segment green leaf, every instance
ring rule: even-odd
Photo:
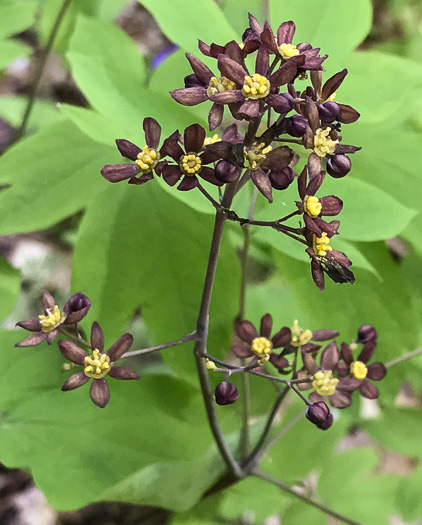
[[[397,492],[396,497],[397,506],[402,516],[407,521],[417,520],[422,513],[422,501],[420,497],[420,489],[422,482],[422,467],[418,466],[410,475],[402,480]]]
[[[0,307],[0,320],[4,319],[9,315],[15,304],[20,291],[20,275],[19,271],[15,269],[2,257],[0,257],[0,294],[1,298]]]
[[[315,47],[321,47],[321,55],[327,54],[330,56],[329,61],[339,62],[358,46],[366,37],[371,29],[372,21],[372,5],[370,0],[358,0],[351,2],[344,0],[327,0],[323,4],[317,3],[312,0],[304,0],[299,3],[292,0],[287,0],[283,2],[271,1],[271,21],[274,33],[280,23],[289,20],[294,20],[297,30],[293,41],[295,45],[302,42],[309,42]]]
[[[29,130],[33,132],[35,128],[41,128],[57,122],[63,118],[55,105],[50,102],[38,100],[34,106],[31,114]],[[15,95],[11,96],[0,96],[0,116],[12,125],[16,127],[20,126],[27,102],[27,98],[20,96]]]
[[[50,226],[85,207],[97,193],[107,186],[99,171],[106,161],[113,161],[113,155],[117,158],[115,151],[92,141],[71,123],[65,121],[59,122],[24,140],[9,149],[0,161],[1,182],[13,185],[0,194],[0,205],[2,209],[2,215],[0,219],[0,231],[7,234],[32,231]]]
[[[3,69],[13,62],[16,58],[30,54],[31,48],[19,42],[11,40],[5,41],[0,41],[0,69]]]
[[[153,15],[164,34],[172,41],[176,43],[185,50],[198,55],[197,43],[199,38],[208,44],[215,42],[222,45],[231,40],[239,40],[239,36],[231,26],[218,6],[213,0],[202,0],[198,2],[194,0],[163,0],[159,2],[152,0],[144,0],[142,3]],[[247,25],[247,20],[245,20],[245,28]]]
[[[2,0],[0,7],[0,39],[19,33],[31,26],[34,20],[35,14],[37,7],[37,2],[30,0]]]
[[[211,445],[211,439],[200,396],[184,383],[169,377],[145,377],[139,381],[124,381],[108,380],[111,393],[110,404],[104,409],[98,409],[89,398],[89,384],[69,392],[61,392],[60,387],[67,375],[60,372],[63,359],[56,345],[21,349],[13,348],[13,344],[25,333],[21,331],[0,332],[0,439],[1,461],[9,467],[30,468],[36,483],[54,507],[63,510],[75,509],[102,498],[106,491],[113,500],[121,498],[126,501],[135,495],[119,493],[113,490],[137,471],[158,475],[172,473],[174,481],[190,463],[189,476],[196,476],[199,491],[207,488],[204,483],[212,477],[203,475],[202,464],[204,453]],[[137,498],[152,505],[163,504],[168,507],[175,503],[174,496],[177,486],[168,484],[166,493],[159,490],[160,485],[155,477],[155,486],[151,478],[148,485],[137,485]],[[209,466],[216,476],[222,465],[215,453],[206,456]],[[66,490],[58,483],[57,479],[66,479]],[[190,501],[194,500],[194,486]],[[186,479],[186,484],[195,484]],[[183,497],[178,504],[183,506]],[[112,341],[106,340],[107,347]]]
[[[81,289],[91,298],[93,317],[104,325],[105,331],[117,337],[125,327],[136,307],[142,306],[142,314],[154,342],[160,343],[179,338],[195,330],[206,270],[213,222],[211,217],[198,213],[161,189],[155,180],[142,186],[110,185],[90,206],[83,220],[75,250],[73,289]],[[239,270],[234,251],[227,242],[223,242],[217,272],[210,318],[211,322],[210,334],[219,339],[221,333],[228,335],[232,328],[232,323],[237,311],[239,283]],[[181,359],[179,355],[190,355],[192,344],[180,348],[168,349],[163,354],[164,360],[187,378],[194,369],[194,359]],[[213,346],[212,338],[210,344],[214,355],[222,350]]]

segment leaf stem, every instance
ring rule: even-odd
[[[91,344],[86,341],[79,336],[76,336],[67,331],[66,329],[61,326],[59,329],[61,333],[76,343],[80,345],[86,346],[88,348],[92,349],[92,348]]]
[[[421,354],[422,352],[422,347],[417,349],[416,349],[396,358],[393,359],[385,363],[386,368],[389,368],[407,360],[417,356]]]
[[[256,468],[251,471],[252,475],[278,487],[285,492],[320,510],[326,514],[331,516],[349,525],[362,525],[361,523],[347,517],[301,493],[296,489],[281,481]]]
[[[25,133],[35,102],[38,91],[47,60],[50,54],[56,37],[61,24],[72,0],[64,0],[59,10],[50,33],[47,43],[41,55],[37,70],[35,75],[34,82],[31,92],[28,98],[23,117],[20,126],[15,135],[15,142],[21,138]]]

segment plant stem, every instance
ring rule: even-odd
[[[15,141],[19,140],[25,133],[35,102],[41,80],[47,60],[49,56],[59,29],[67,10],[70,5],[72,0],[64,0],[58,13],[52,28],[45,48],[42,52],[34,80],[34,83],[30,94],[28,98],[27,103],[20,126],[15,135]]]
[[[422,347],[417,349],[416,349],[396,358],[389,361],[389,362],[385,363],[386,368],[389,368],[407,360],[417,356],[421,354],[422,352]]]
[[[196,340],[197,338],[196,330],[180,339],[158,345],[152,346],[147,348],[136,350],[129,352],[125,353],[121,358],[122,359],[139,355],[143,355],[175,346],[182,344],[189,341]]]
[[[59,329],[61,333],[79,345],[82,345],[87,347],[88,348],[92,349],[92,348],[91,344],[79,337],[72,334],[62,327],[59,328]]]
[[[258,441],[250,455],[246,459],[244,464],[244,468],[247,469],[249,465],[253,465],[255,459],[265,442],[270,431],[275,418],[278,411],[282,402],[290,389],[287,385],[279,394],[268,417],[266,425]]]
[[[333,517],[347,524],[352,525],[362,525],[361,523],[347,517],[322,504],[317,502],[311,498],[301,493],[296,489],[281,481],[276,479],[262,471],[258,469],[253,469],[251,472],[254,476],[280,488],[280,489],[312,506]]]
[[[203,291],[197,323],[197,333],[198,337],[194,351],[200,384],[209,423],[217,446],[230,472],[239,480],[243,475],[242,470],[234,458],[226,442],[223,434],[219,425],[210,384],[208,371],[203,354],[206,353],[208,334],[209,311],[217,264],[223,233],[226,218],[222,209],[217,209],[212,240],[210,249],[210,253]],[[229,208],[233,199],[236,189],[237,183],[235,182],[227,186],[222,202],[222,206]]]
[[[213,206],[217,209],[221,207],[220,203],[213,198],[205,189],[200,183],[197,187],[201,193],[210,201]]]

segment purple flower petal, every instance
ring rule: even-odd
[[[263,30],[260,36],[261,40],[262,43],[266,46],[269,51],[273,53],[278,55],[279,53],[274,34],[268,22],[265,22]]]
[[[362,380],[352,377],[347,377],[340,379],[339,384],[338,382],[337,389],[344,391],[351,392],[352,392],[359,388],[362,382]]]
[[[84,365],[84,360],[89,354],[74,343],[74,342],[66,340],[59,340],[58,344],[60,351],[65,358],[70,361],[78,365]]]
[[[295,77],[297,73],[297,62],[293,59],[288,59],[270,78],[271,87],[279,87],[288,83],[292,81]]]
[[[198,152],[202,149],[204,142],[206,133],[203,127],[198,124],[193,124],[185,129],[184,134],[184,145],[186,152]]]
[[[191,87],[179,89],[174,90],[170,92],[171,97],[180,104],[187,106],[194,106],[203,102],[207,100],[208,98],[207,92],[205,88],[200,86],[195,87]]]
[[[260,336],[264,337],[268,339],[269,339],[271,334],[272,328],[273,320],[271,315],[267,313],[261,318],[260,325]]]
[[[222,75],[229,79],[233,81],[239,86],[243,86],[244,82],[244,78],[248,75],[248,72],[239,64],[226,55],[222,54],[218,58],[218,66]]]
[[[267,47],[263,45],[261,45],[258,50],[257,56],[256,59],[256,68],[255,66],[256,73],[265,76],[267,75],[269,64],[269,55]]]
[[[360,391],[363,397],[367,398],[368,399],[374,399],[378,398],[379,394],[379,389],[368,380],[364,379],[361,384],[360,387]]]
[[[115,183],[135,177],[139,172],[138,167],[134,164],[121,164],[119,165],[106,165],[101,169],[101,173],[103,177],[111,183]]]
[[[296,27],[293,21],[288,21],[283,23],[278,27],[277,32],[277,39],[278,45],[280,45],[284,43],[287,44],[291,44],[292,42]]]
[[[339,198],[335,196],[331,195],[330,196],[326,196],[319,199],[322,206],[321,214],[325,216],[333,216],[337,215],[341,212],[343,205],[343,201]]]
[[[182,174],[178,166],[172,165],[167,165],[163,167],[162,172],[162,176],[165,182],[170,186],[174,186],[182,176]]]
[[[186,53],[185,55],[189,62],[194,72],[198,78],[202,81],[204,85],[208,85],[211,79],[211,78],[215,76],[211,70],[201,61],[189,53]]]
[[[66,380],[61,389],[63,391],[67,391],[75,389],[83,385],[87,382],[88,382],[90,378],[85,375],[84,372],[79,372],[72,375]]]
[[[139,380],[141,376],[139,376],[127,368],[124,367],[114,366],[109,370],[108,376],[118,379],[125,380]]]
[[[110,398],[110,394],[108,385],[105,379],[103,378],[101,379],[93,379],[90,390],[90,395],[91,399],[95,404],[101,408],[104,408],[108,403]]]
[[[290,366],[290,364],[287,359],[283,356],[275,354],[276,353],[271,353],[269,359],[272,365],[280,371]]]
[[[146,173],[148,174],[144,174],[140,177],[134,177],[130,179],[129,178],[128,184],[135,185],[142,185],[151,180],[154,178],[153,173]]]
[[[98,322],[94,321],[92,324],[91,331],[91,345],[93,350],[97,349],[101,352],[103,352],[104,348],[104,335],[102,330]]]
[[[127,158],[133,161],[137,160],[137,155],[142,151],[141,148],[140,148],[131,142],[125,139],[116,139],[116,141],[115,141],[119,151],[123,157]]]
[[[32,318],[32,319],[21,321],[15,324],[18,326],[26,330],[34,332],[38,332],[41,331],[41,324],[39,320],[39,318]]]
[[[339,355],[337,343],[333,341],[333,342],[329,344],[321,354],[321,368],[324,370],[335,370],[338,363]]]
[[[106,353],[110,357],[110,361],[112,362],[116,361],[121,358],[124,353],[132,346],[133,342],[133,337],[130,333],[125,333],[112,345]]]
[[[42,332],[37,332],[39,333],[32,334],[25,339],[15,344],[15,347],[21,348],[22,347],[30,347],[38,345],[45,341],[46,339],[47,334]]]
[[[387,373],[387,369],[383,363],[377,362],[378,363],[373,363],[368,366],[368,370],[367,377],[372,380],[379,381],[383,379],[386,375]]]
[[[250,348],[250,347],[244,345],[238,344],[236,344],[231,346],[231,350],[235,356],[236,356],[240,358],[247,358],[253,356],[254,354]]]
[[[333,93],[337,91],[346,76],[348,72],[347,68],[337,73],[327,80],[324,85],[322,89],[321,96],[321,101],[326,101]]]
[[[232,104],[237,102],[244,101],[244,97],[240,89],[235,89],[233,90],[229,90],[218,93],[210,97],[210,100],[216,103],[221,104]]]
[[[66,319],[64,324],[74,324],[80,322],[87,314],[91,306],[91,302],[89,298],[81,292],[77,292],[77,293],[71,296],[64,306],[63,311],[66,315]]]
[[[210,183],[219,186],[221,186],[225,183],[216,178],[214,169],[213,169],[209,167],[203,167],[200,173],[199,174],[200,177]]]
[[[146,117],[143,122],[143,128],[145,133],[146,143],[149,148],[157,149],[159,144],[161,133],[161,127],[157,121],[150,117]]]
[[[267,174],[260,168],[251,172],[251,178],[255,185],[258,189],[267,199],[271,204],[273,200],[272,193],[272,187],[271,182]]]
[[[221,125],[224,113],[224,106],[216,103],[213,103],[209,112],[208,116],[208,120],[210,131],[214,130]]]
[[[339,334],[337,331],[333,330],[326,329],[323,329],[319,330],[313,331],[312,336],[312,340],[317,341],[325,341],[336,338]]]
[[[276,333],[271,339],[272,345],[273,343],[273,348],[279,348],[287,346],[291,341],[292,336],[291,335],[291,329],[287,327],[284,327]]]
[[[239,338],[246,342],[250,344],[252,343],[253,339],[257,338],[259,335],[255,327],[251,322],[247,320],[243,320],[236,325],[236,332]]]
[[[339,120],[341,123],[348,124],[356,122],[360,117],[360,114],[352,107],[348,105],[342,104],[338,104],[339,106],[341,115]]]
[[[312,259],[311,264],[311,271],[314,282],[320,291],[323,291],[325,287],[324,276],[323,270],[322,269],[320,265],[316,260]]]
[[[177,188],[180,191],[189,191],[193,189],[198,186],[199,182],[196,176],[190,177],[185,176],[182,181]]]
[[[350,365],[354,360],[352,351],[350,347],[347,343],[343,342],[341,345],[341,350],[340,354],[342,359],[344,360],[346,364]]]
[[[377,339],[373,339],[364,344],[364,345],[361,352],[358,357],[357,360],[362,362],[364,363],[368,363],[372,357],[375,351],[377,344]]]
[[[49,345],[53,343],[53,342],[59,334],[59,329],[56,329],[46,333],[46,341]]]
[[[166,138],[160,151],[162,156],[169,156],[178,163],[181,157],[184,153],[183,150],[178,143],[180,136],[179,132],[175,131],[167,138]]]
[[[329,398],[331,405],[336,408],[345,408],[351,405],[352,401],[352,397],[350,393],[338,390],[336,390],[334,394],[331,396]]]
[[[47,290],[43,291],[41,296],[44,309],[47,310],[47,309],[54,310],[55,307],[57,303],[56,302],[54,298]]]

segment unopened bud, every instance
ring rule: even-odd
[[[377,339],[377,333],[374,327],[370,324],[366,324],[361,326],[358,330],[357,338],[357,342],[361,343],[365,343],[371,340],[376,339]]]
[[[194,74],[189,74],[191,75],[185,76],[184,80],[185,88],[196,87],[203,87],[203,84],[199,78]]]
[[[319,428],[323,430],[327,430],[332,425],[333,421],[333,417],[328,406],[322,401],[318,401],[308,406],[306,412],[306,418]]]
[[[227,405],[233,404],[237,401],[239,396],[237,388],[232,384],[226,381],[224,381],[218,385],[215,390],[215,399],[217,404],[222,406]]]
[[[217,164],[215,170],[215,175],[218,180],[222,182],[229,183],[234,182],[237,178],[239,174],[239,168],[232,163],[226,160],[220,160]]]
[[[337,103],[332,101],[329,101],[324,104],[318,106],[318,110],[321,121],[325,124],[330,124],[337,120],[339,120],[341,113],[340,107]]]
[[[351,160],[347,155],[339,154],[338,155],[334,155],[328,159],[327,166],[327,172],[334,178],[341,178],[347,175],[351,168]]]
[[[294,104],[294,100],[292,96],[288,93],[282,93],[275,99],[274,100],[273,107],[275,111],[281,114],[285,114],[289,112],[293,109]]]
[[[287,188],[293,181],[295,177],[296,173],[293,169],[289,167],[285,167],[279,171],[271,171],[269,177],[273,188],[277,190],[283,190]]]
[[[217,367],[216,368],[216,364],[208,359],[206,359],[206,368],[211,371],[215,371]]]
[[[296,137],[302,137],[305,133],[308,126],[306,119],[300,115],[295,115],[285,120],[285,131],[290,135]]]

